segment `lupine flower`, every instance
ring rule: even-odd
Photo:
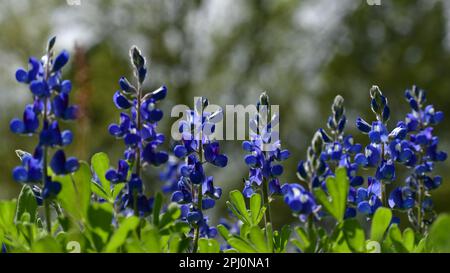
[[[443,113],[440,111],[436,111],[432,105],[425,105],[426,101],[426,92],[414,85],[412,89],[406,90],[405,97],[409,104],[412,111],[407,114],[404,122],[407,134],[404,140],[391,143],[390,148],[390,155],[398,162],[402,163],[410,168],[411,172],[406,181],[405,186],[396,188],[391,194],[389,198],[389,206],[409,211],[408,212],[409,220],[416,226],[419,231],[423,230],[434,219],[435,215],[432,209],[433,205],[431,198],[430,191],[439,187],[442,183],[442,178],[439,176],[432,176],[431,173],[436,162],[446,161],[447,153],[438,150],[439,138],[433,135],[433,127],[443,121]]]
[[[357,205],[357,211],[365,215],[372,215],[375,213],[376,209],[382,206],[381,199],[381,182],[373,177],[368,177],[368,188],[361,187],[357,189],[352,198],[354,198]]]
[[[308,191],[304,189],[301,185],[293,183],[289,184],[287,183],[282,186],[282,192],[284,196],[284,200],[285,202],[293,212],[296,216],[297,215],[302,222],[306,221],[309,215],[313,214],[317,214],[320,208],[320,206],[316,204],[315,200],[312,194]]]
[[[370,90],[371,106],[372,112],[376,115],[376,120],[371,125],[366,121],[359,117],[356,121],[357,128],[363,133],[368,135],[370,142],[365,148],[365,153],[358,153],[355,157],[355,162],[360,166],[364,168],[376,168],[375,175],[368,178],[370,188],[377,184],[377,192],[367,189],[365,198],[361,193],[362,198],[356,198],[358,201],[358,209],[362,214],[372,215],[378,207],[385,204],[386,197],[385,188],[385,184],[391,183],[395,178],[395,168],[394,161],[398,159],[398,156],[394,157],[390,156],[389,150],[392,146],[391,141],[400,141],[406,136],[406,126],[403,122],[399,122],[395,128],[390,133],[387,128],[387,123],[390,117],[390,110],[387,99],[382,93],[378,86],[373,86]]]
[[[182,204],[182,220],[186,221],[193,227],[194,243],[194,251],[196,251],[195,246],[195,242],[201,236],[214,237],[217,233],[216,229],[208,225],[208,219],[204,214],[204,210],[214,207],[215,201],[221,197],[222,192],[221,188],[214,186],[213,177],[205,174],[203,164],[210,164],[222,168],[226,166],[228,162],[227,156],[221,152],[220,147],[218,142],[212,139],[215,128],[214,124],[220,120],[222,113],[219,111],[212,113],[202,110],[208,106],[208,100],[205,98],[200,98],[195,104],[195,109],[187,112],[187,119],[180,122],[181,142],[174,147],[174,154],[184,161],[179,170],[181,176],[178,182],[178,189],[172,193],[172,201]]]
[[[157,132],[157,123],[163,118],[163,112],[156,105],[167,96],[167,88],[163,86],[156,90],[145,94],[142,89],[142,84],[146,78],[147,72],[146,60],[138,49],[133,46],[130,51],[130,57],[134,70],[135,85],[131,84],[124,76],[119,79],[119,84],[120,90],[116,91],[113,97],[113,101],[117,108],[125,111],[120,114],[120,121],[118,125],[114,123],[110,125],[108,130],[111,135],[119,139],[123,139],[126,149],[124,153],[124,159],[119,160],[118,169],[110,169],[104,177],[113,183],[127,183],[125,190],[118,200],[118,205],[122,210],[133,209],[136,216],[145,216],[150,212],[151,208],[152,199],[147,199],[143,192],[143,187],[141,179],[141,170],[145,164],[150,164],[156,166],[164,164],[168,159],[168,154],[157,149],[163,143],[165,138],[163,134]]]
[[[380,202],[389,196],[387,204],[392,208],[408,211],[409,220],[420,230],[424,228],[424,224],[431,222],[434,214],[432,210],[432,201],[429,197],[429,191],[438,187],[442,181],[440,176],[431,177],[429,173],[433,171],[435,162],[444,161],[447,156],[445,152],[439,151],[437,147],[439,142],[438,138],[433,135],[433,127],[443,120],[443,113],[434,109],[431,105],[424,106],[426,98],[426,92],[414,86],[405,92],[405,96],[412,110],[406,117],[404,121],[399,121],[394,129],[389,132],[386,125],[389,118],[389,110],[387,104],[387,100],[382,94],[378,87],[373,87],[370,92],[371,98],[371,107],[377,118],[371,125],[359,117],[355,123],[360,131],[369,135],[370,144],[365,149],[365,154],[356,154],[355,161],[361,166],[367,168],[372,167],[377,168],[374,177],[368,177],[372,181],[379,181],[381,186]],[[411,170],[411,174],[405,179],[405,185],[397,187],[389,194],[384,192],[384,185],[393,182],[396,178],[396,164],[402,164]],[[369,213],[373,213],[374,206],[369,206],[365,203],[361,203],[360,210]],[[373,200],[371,204],[377,204],[378,200]],[[427,213],[429,219],[425,220]],[[373,199],[369,194],[368,198]],[[379,196],[375,194],[371,196]]]
[[[333,166],[338,167],[344,167],[347,171],[347,175],[350,181],[348,204],[345,215],[346,218],[355,216],[356,212],[355,208],[357,205],[354,198],[351,197],[353,192],[356,192],[356,187],[361,186],[364,182],[364,177],[357,175],[359,166],[355,161],[355,155],[360,152],[362,148],[360,144],[356,143],[351,135],[345,135],[344,132],[347,119],[345,114],[344,99],[339,94],[335,98],[331,108],[332,112],[328,119],[327,125],[330,135],[323,129],[318,129],[321,135],[324,143],[324,147],[321,153],[321,158],[324,162],[323,166],[327,166],[328,169],[321,178],[321,187],[326,188],[323,181],[326,176],[333,175]]]
[[[74,120],[79,112],[77,106],[69,105],[69,97],[72,87],[70,81],[62,79],[62,69],[69,60],[69,55],[68,51],[63,51],[55,57],[53,48],[55,41],[55,37],[48,42],[46,54],[39,60],[33,57],[29,58],[29,66],[28,70],[21,68],[17,70],[15,76],[18,82],[27,84],[34,102],[25,107],[22,119],[13,119],[10,123],[10,128],[13,133],[25,135],[39,135],[39,142],[33,154],[18,152],[22,165],[13,169],[13,177],[17,182],[35,184],[34,191],[37,199],[52,199],[61,191],[61,183],[52,180],[47,173],[46,165],[49,148],[58,148],[52,158],[50,164],[54,174],[63,175],[74,172],[79,168],[78,160],[72,157],[67,158],[61,148],[73,142],[73,134],[67,130],[61,132],[59,120]]]
[[[183,162],[176,157],[174,156],[170,156],[168,161],[166,165],[165,164],[165,168],[162,172],[161,171],[159,176],[160,180],[164,182],[164,184],[162,188],[163,193],[168,193],[172,194],[173,192],[178,190],[178,182],[181,176],[180,170],[181,166],[182,168]]]
[[[408,187],[396,187],[391,193],[389,197],[389,206],[392,208],[406,209],[410,209],[414,207],[415,203],[415,195],[413,191]]]
[[[322,134],[319,129],[314,135],[311,144],[307,149],[307,161],[301,160],[297,167],[297,177],[302,181],[307,182],[309,189],[311,192],[313,188],[323,186],[326,178],[330,174],[328,166],[322,156],[322,154],[324,143]]]
[[[33,155],[19,150],[16,152],[21,160],[22,165],[14,168],[13,173],[13,177],[15,181],[25,183],[41,183],[43,175],[42,164],[42,148],[38,147]]]
[[[267,181],[269,194],[281,194],[281,185],[278,177],[283,173],[283,166],[279,163],[289,158],[290,154],[289,150],[282,150],[280,140],[275,140],[270,137],[273,135],[273,129],[278,121],[278,117],[275,113],[267,117],[263,116],[269,114],[270,109],[269,97],[263,92],[257,105],[257,112],[250,122],[250,141],[244,141],[242,145],[243,149],[251,154],[245,156],[244,161],[250,167],[248,180],[245,179],[243,193],[247,199],[255,192],[255,188],[259,187],[263,187],[263,180]],[[269,121],[264,123],[265,119]]]

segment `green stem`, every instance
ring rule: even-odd
[[[195,228],[194,233],[194,238],[193,253],[197,253],[198,251],[198,242],[200,235],[200,227],[198,224]],[[201,182],[198,186],[197,197],[197,208],[201,213],[202,211],[202,201],[203,197],[202,188],[202,184]],[[203,145],[202,134],[200,130],[200,134],[199,161],[202,162],[203,160]]]
[[[264,177],[263,182],[263,194],[264,204],[266,204],[266,208],[264,216],[265,224],[265,228],[267,241],[268,239],[273,237],[269,234],[269,230],[267,228],[268,224],[271,224],[272,222],[271,218],[270,205],[268,193],[268,184],[266,179]],[[271,249],[270,252],[273,252],[273,249]]]
[[[270,205],[268,193],[268,183],[266,179],[264,177],[263,182],[263,194],[264,204],[266,204],[265,217],[266,226],[267,224],[272,222],[271,219]]]
[[[138,78],[137,81],[137,91],[138,95],[137,102],[137,130],[140,132],[142,128],[141,113],[141,96],[142,98],[141,86]],[[141,179],[141,152],[139,144],[136,149],[136,173]],[[137,202],[137,193],[133,193],[133,201],[134,215],[138,217],[139,217],[139,214]],[[140,232],[138,228],[138,235],[139,233]]]
[[[418,230],[421,234],[422,232],[422,221],[423,223],[422,206],[423,200],[422,183],[421,179],[417,179],[419,180],[418,191],[418,208],[417,216]]]
[[[381,186],[381,198],[382,206],[386,207],[387,206],[386,186],[382,179],[380,180]],[[382,163],[384,160],[384,149],[385,151],[384,143],[381,143],[381,157]]]
[[[45,186],[48,174],[48,149],[46,145],[44,145],[43,152],[43,173],[42,182],[44,188]],[[47,229],[47,231],[50,235],[51,231],[51,218],[50,205],[48,201],[44,199],[44,206]],[[46,129],[45,128],[46,123],[48,123],[47,108],[47,99],[44,100],[44,104],[43,125],[42,130]],[[47,81],[50,71],[49,73],[50,55],[48,51],[47,54],[47,60],[45,66],[45,80]]]
[[[51,231],[51,214],[50,209],[49,202],[48,200],[44,200],[44,206],[46,222],[47,231],[50,235]]]

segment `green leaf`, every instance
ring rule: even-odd
[[[177,233],[173,233],[169,241],[168,248],[169,252],[172,253],[176,253],[180,252],[180,248],[181,242],[182,241],[181,236]]]
[[[16,208],[16,201],[14,200],[12,201],[0,201],[0,230],[1,230],[5,233],[16,233],[16,227],[14,223],[15,212]]]
[[[111,202],[112,199],[109,196],[108,191],[107,193],[100,184],[94,181],[92,181],[91,186],[91,191],[101,198],[110,202]]]
[[[77,220],[81,220],[86,218],[89,205],[90,201],[91,191],[91,174],[89,166],[86,162],[80,162],[80,168],[73,174],[62,176],[54,176],[53,180],[61,183],[62,187],[61,191],[58,195],[58,199],[64,210]]]
[[[428,249],[433,252],[444,253],[450,253],[450,214],[441,214],[436,220],[433,224],[430,229],[429,236],[426,244]]]
[[[158,226],[159,222],[159,218],[160,212],[162,205],[163,199],[163,195],[159,192],[157,192],[155,198],[154,197],[153,210],[153,224],[156,226]]]
[[[284,225],[286,226],[283,226],[280,233],[276,232],[275,234],[274,232],[274,239],[276,252],[280,253],[285,252],[286,248],[291,232],[290,227],[289,225]]]
[[[257,220],[258,220],[261,209],[261,195],[256,193],[253,193],[250,199],[250,209],[252,222],[255,224],[258,224]]]
[[[296,227],[295,230],[299,238],[300,239],[294,239],[293,238],[292,243],[304,253],[313,252],[312,245],[312,243],[308,235],[308,234],[303,227]]]
[[[371,231],[370,236],[371,240],[381,242],[383,238],[385,233],[389,226],[391,222],[392,217],[392,213],[390,209],[382,207],[381,207],[376,210],[372,220]]]
[[[105,203],[94,203],[89,207],[88,212],[88,224],[92,232],[87,235],[91,235],[94,243],[98,251],[102,250],[104,245],[112,232],[113,207],[112,204],[104,202]]]
[[[245,223],[247,223],[251,224],[251,219],[249,215],[246,207],[244,198],[241,192],[237,190],[234,190],[229,193],[231,203],[226,203],[239,219]]]
[[[113,187],[111,194],[111,198],[113,201],[117,199],[117,197],[125,186],[127,184],[125,183],[117,183],[119,184],[114,184]]]
[[[144,247],[146,252],[153,253],[158,253],[162,252],[161,246],[163,245],[167,245],[167,243],[162,245],[161,241],[161,237],[159,233],[157,228],[151,225],[149,225],[145,227],[145,228],[142,232],[142,243]]]
[[[181,211],[179,207],[176,203],[170,203],[168,207],[166,212],[162,215],[160,220],[159,221],[159,229],[163,229],[170,225],[172,222],[173,224],[175,220],[178,219],[181,214]]]
[[[212,239],[200,238],[198,244],[198,249],[199,253],[219,253],[220,251],[220,245],[216,240]]]
[[[343,232],[348,245],[353,252],[359,252],[357,253],[365,252],[365,236],[364,231],[361,227],[356,219],[349,219],[344,221]]]
[[[337,168],[335,177],[328,177],[326,181],[326,185],[328,192],[328,197],[321,187],[319,187],[314,189],[314,193],[316,197],[319,201],[330,214],[339,222],[343,222],[347,201],[347,197],[349,189],[349,182],[345,168]]]
[[[269,252],[273,252],[273,244],[274,240],[273,229],[272,225],[269,221],[266,226],[266,230],[267,242],[268,245],[267,246]]]
[[[56,239],[50,236],[47,236],[33,243],[31,251],[35,253],[59,253],[63,252],[62,246],[58,243]]]
[[[403,243],[403,239],[402,234],[397,224],[393,224],[389,229],[389,236],[391,240],[396,252],[404,253],[408,253],[408,251],[406,247],[405,247]]]
[[[27,213],[31,216],[29,222],[34,223],[35,223],[38,205],[34,194],[32,190],[29,185],[24,185],[19,195],[15,216],[15,222],[21,221],[22,214]]]
[[[415,245],[415,236],[414,231],[410,228],[406,228],[403,232],[403,243],[404,247],[409,251],[407,252],[413,252]]]
[[[105,249],[105,252],[115,252],[120,246],[124,244],[130,232],[135,230],[139,224],[140,220],[139,218],[135,216],[130,216],[132,217],[127,218],[121,222],[119,227],[115,232],[111,238]]]
[[[95,184],[94,187],[97,186],[101,189],[100,192],[103,192],[103,194],[106,194],[107,200],[110,200],[112,196],[111,193],[111,185],[110,181],[106,179],[105,175],[108,170],[110,167],[110,161],[107,154],[101,152],[93,155],[91,159],[91,164],[93,169],[97,176],[100,181],[101,185],[100,185],[95,182],[91,182]]]
[[[352,252],[349,245],[348,245],[345,234],[344,234],[343,230],[340,230],[336,232],[336,236],[333,236],[331,239],[332,243],[331,248],[332,252],[341,253],[348,253]]]
[[[230,246],[234,248],[241,253],[256,253],[257,251],[256,249],[246,242],[240,238],[233,237],[229,239],[228,242],[230,245]]]
[[[220,223],[217,227],[219,234],[226,240],[231,236],[232,236],[227,228],[221,224]]]
[[[254,226],[250,228],[250,232],[249,233],[251,242],[252,242],[259,253],[267,253],[271,252],[268,248],[267,244],[266,243],[265,236],[263,230],[257,226]]]

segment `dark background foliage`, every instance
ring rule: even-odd
[[[403,97],[404,89],[416,84],[428,91],[428,101],[447,114],[445,122],[435,132],[441,138],[442,148],[448,152],[450,129],[449,125],[450,79],[447,74],[450,67],[450,2],[433,0],[381,0],[381,6],[371,6],[362,0],[328,1],[324,0],[242,1],[227,0],[201,1],[128,0],[120,1],[82,1],[80,6],[71,6],[65,1],[23,1],[4,0],[0,12],[0,79],[1,83],[0,100],[1,137],[0,154],[0,199],[17,197],[20,186],[11,180],[11,169],[20,162],[14,153],[15,149],[31,150],[36,139],[20,138],[9,132],[8,124],[11,117],[21,116],[21,106],[31,99],[26,87],[14,81],[14,70],[20,66],[25,66],[29,55],[40,57],[47,39],[54,34],[58,36],[57,49],[68,48],[72,56],[69,67],[65,72],[74,82],[73,97],[82,108],[82,116],[76,123],[68,125],[77,131],[75,140],[68,152],[88,161],[95,152],[106,151],[115,162],[121,155],[122,145],[107,134],[107,126],[118,119],[119,112],[112,103],[112,95],[118,87],[117,81],[121,75],[129,75],[128,50],[132,44],[139,45],[150,62],[150,79],[144,87],[150,91],[164,83],[169,87],[169,97],[162,105],[166,115],[160,127],[168,135],[175,119],[170,117],[170,108],[176,104],[192,105],[194,96],[204,95],[217,105],[255,103],[261,91],[267,91],[273,104],[281,105],[281,137],[283,145],[293,153],[286,163],[282,182],[297,182],[295,173],[297,162],[305,156],[305,151],[317,127],[325,127],[334,96],[340,94],[344,96],[349,120],[347,132],[355,135],[357,141],[367,145],[367,138],[356,133],[354,122],[358,114],[371,121],[368,92],[372,84],[378,84],[389,99],[392,111],[391,127],[410,110]],[[223,211],[229,189],[242,188],[242,178],[248,174],[243,162],[243,152],[238,141],[224,142],[223,150],[230,156],[230,165],[224,169],[212,169],[217,184],[223,187],[225,194],[216,209]],[[450,211],[449,160],[435,170],[444,176],[444,185],[433,193],[437,211]],[[294,220],[281,200],[277,200],[274,207],[275,224]],[[147,190],[151,193],[161,186],[157,175],[160,169],[150,168],[146,171]],[[404,178],[400,172],[399,183]]]

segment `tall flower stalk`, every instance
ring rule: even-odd
[[[356,126],[361,132],[368,135],[370,142],[365,148],[365,152],[355,155],[355,162],[363,168],[376,168],[375,175],[368,177],[368,188],[366,192],[361,188],[357,194],[358,199],[371,198],[366,202],[361,201],[358,206],[359,210],[365,214],[372,215],[378,207],[388,205],[387,199],[388,193],[386,189],[386,185],[391,184],[396,178],[396,174],[395,159],[389,151],[389,146],[392,141],[400,141],[404,139],[406,135],[406,127],[403,121],[398,122],[393,130],[389,132],[387,128],[387,124],[390,117],[390,110],[387,99],[382,93],[378,86],[374,86],[370,89],[371,107],[372,111],[377,119],[370,124],[360,117],[356,121]],[[409,160],[405,165],[410,164]]]
[[[389,146],[389,151],[391,155],[396,161],[407,165],[411,171],[406,180],[405,185],[394,189],[391,193],[389,199],[389,204],[392,208],[396,208],[407,211],[411,223],[416,227],[417,231],[422,233],[427,231],[427,227],[431,224],[436,216],[433,210],[433,203],[431,197],[431,191],[439,187],[442,182],[442,177],[438,175],[432,176],[435,163],[445,161],[447,157],[446,153],[438,150],[439,138],[433,135],[433,130],[435,126],[442,122],[444,115],[442,111],[436,111],[432,105],[426,105],[426,92],[414,85],[411,89],[406,90],[405,97],[411,108],[411,112],[406,115],[405,123],[407,134],[403,140],[394,140]]]
[[[283,172],[283,167],[279,162],[286,160],[290,155],[289,150],[281,150],[281,141],[276,137],[278,133],[275,129],[279,121],[279,117],[277,113],[272,113],[269,96],[264,91],[261,95],[257,104],[257,111],[250,121],[250,140],[243,142],[242,146],[245,151],[250,152],[244,157],[245,163],[250,167],[248,180],[244,180],[244,186],[243,193],[246,198],[250,198],[253,193],[258,190],[262,191],[263,200],[266,207],[264,218],[266,226],[272,222],[270,204],[272,195],[281,195],[282,192],[279,177]]]
[[[135,216],[143,217],[150,213],[152,206],[152,200],[147,198],[144,194],[144,190],[142,180],[142,169],[145,165],[150,164],[156,166],[163,164],[168,161],[168,154],[163,151],[159,151],[158,147],[164,142],[165,136],[157,131],[157,124],[163,118],[163,113],[161,109],[157,108],[157,104],[166,97],[167,92],[167,88],[163,86],[152,92],[144,93],[143,84],[147,75],[147,64],[145,59],[138,48],[134,46],[130,50],[130,55],[131,63],[133,68],[134,84],[130,83],[126,77],[121,77],[119,81],[120,90],[116,91],[113,97],[113,100],[117,108],[123,110],[120,116],[120,123],[109,125],[109,130],[110,134],[119,139],[123,139],[126,149],[124,153],[124,159],[119,160],[117,169],[110,169],[105,176],[111,183],[127,183],[125,191],[118,202],[119,209],[124,210],[131,209]]]
[[[52,181],[48,171],[48,165],[52,168],[53,173],[57,175],[65,175],[76,171],[79,166],[78,160],[73,157],[67,158],[62,148],[72,143],[73,135],[71,131],[67,130],[61,132],[59,128],[59,121],[75,120],[78,112],[78,107],[69,105],[69,97],[72,87],[71,81],[62,79],[62,69],[69,60],[69,53],[64,50],[55,57],[54,48],[56,37],[52,37],[48,42],[45,55],[39,60],[33,57],[29,58],[29,70],[19,68],[16,72],[17,81],[28,85],[33,98],[33,104],[28,104],[25,108],[23,119],[13,119],[10,123],[10,128],[13,133],[30,136],[39,135],[39,141],[33,154],[17,152],[23,164],[13,169],[13,176],[16,181],[27,184],[33,185],[33,189],[39,204],[43,203],[48,232],[51,232],[51,215],[50,206],[57,195],[61,190],[61,183]],[[57,149],[49,163],[48,157],[51,147]]]
[[[181,142],[174,147],[174,155],[181,159],[184,159],[185,163],[180,168],[181,177],[178,183],[178,190],[173,193],[171,200],[181,204],[182,214],[182,219],[189,223],[192,229],[193,243],[193,247],[192,252],[198,252],[198,242],[200,237],[214,237],[218,234],[216,228],[208,226],[208,217],[204,215],[204,211],[213,208],[216,200],[220,198],[222,194],[222,188],[214,186],[213,177],[205,175],[204,165],[209,164],[222,168],[226,167],[228,160],[227,156],[221,153],[219,143],[212,138],[215,130],[215,123],[219,122],[222,116],[222,111],[210,112],[203,111],[210,104],[206,98],[201,98],[196,101],[194,110],[190,110],[186,113],[187,118],[180,123]]]
[[[347,121],[344,104],[344,98],[338,94],[335,98],[331,107],[332,113],[328,118],[327,124],[328,132],[323,129],[318,129],[323,140],[324,144],[323,150],[320,157],[324,161],[323,165],[328,169],[321,177],[332,175],[334,176],[337,167],[345,167],[350,183],[350,187],[348,195],[347,206],[345,216],[347,218],[356,216],[356,208],[358,204],[356,196],[356,188],[360,186],[364,183],[364,178],[358,174],[359,167],[357,163],[354,162],[355,155],[361,151],[362,147],[361,145],[355,142],[353,136],[344,134]],[[323,180],[320,185],[324,187]]]

